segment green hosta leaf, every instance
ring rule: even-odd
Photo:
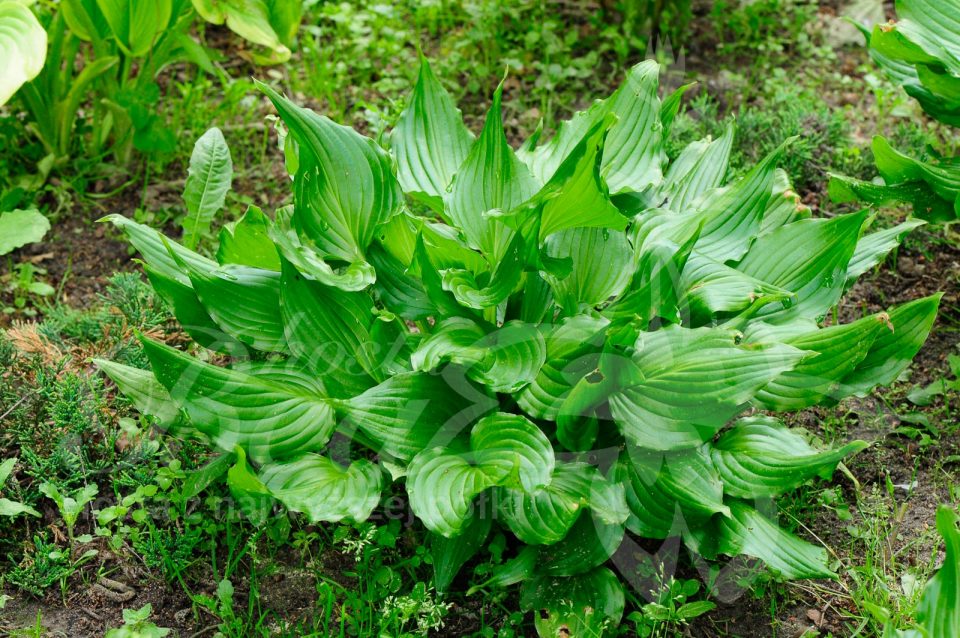
[[[517,153],[528,166],[538,182],[543,185],[549,182],[561,164],[569,157],[576,146],[583,141],[589,130],[605,119],[610,109],[604,100],[597,100],[585,111],[576,112],[571,119],[559,123],[556,134],[546,143],[536,146],[538,134],[532,135]]]
[[[607,568],[599,567],[585,574],[569,577],[540,576],[526,582],[521,593],[521,605],[523,609],[534,612],[534,621],[538,634],[543,638],[554,638],[558,636],[569,636],[573,638],[599,637],[612,634],[613,630],[619,623],[625,607],[625,598],[622,585],[616,575]]]
[[[399,181],[405,193],[409,194],[422,201],[438,212],[443,213],[443,199],[454,176],[468,155],[474,137],[463,124],[462,117],[451,98],[434,75],[427,60],[421,56],[421,63],[416,84],[408,104],[391,135],[391,145],[397,160]]]
[[[188,248],[195,249],[201,238],[209,232],[210,226],[215,216],[224,206],[226,195],[232,186],[233,166],[229,148],[220,129],[213,126],[196,141],[190,161],[189,172],[184,189],[183,196],[187,209],[187,214],[182,223],[184,230],[184,243]]]
[[[727,126],[724,134],[716,140],[707,139],[688,145],[671,165],[658,189],[658,197],[667,199],[664,206],[678,212],[685,212],[692,209],[703,194],[722,185],[727,170],[734,137],[735,126],[731,123]]]
[[[335,268],[328,263],[327,258],[312,241],[301,236],[293,226],[289,211],[280,210],[278,214],[276,223],[268,228],[268,236],[284,259],[291,264],[306,278],[328,286],[333,286],[346,291],[359,291],[365,289],[375,282],[376,274],[372,266],[361,258],[342,267]]]
[[[713,551],[731,556],[747,555],[763,561],[769,569],[779,576],[786,579],[815,578],[831,578],[836,576],[827,566],[827,553],[825,549],[810,544],[777,526],[775,522],[743,502],[732,500],[728,502],[731,512],[728,517],[714,517],[712,526],[693,533],[701,538],[700,550],[710,557]]]
[[[863,396],[878,385],[891,384],[908,366],[925,341],[936,318],[937,309],[942,295],[937,294],[898,306],[888,311],[889,327],[880,330],[867,354],[850,373],[841,379],[841,385],[838,391],[840,396],[858,395]]]
[[[142,258],[153,270],[156,274],[175,281],[189,288],[191,286],[188,275],[177,261],[189,264],[202,272],[216,268],[218,264],[196,253],[165,237],[159,232],[120,215],[113,214],[101,218],[99,222],[109,222],[123,231],[130,242],[141,254]]]
[[[785,372],[757,393],[754,401],[763,408],[777,411],[798,410],[814,405],[827,398],[838,400],[843,397],[838,392],[838,382],[849,373],[866,357],[879,333],[888,329],[888,317],[885,312],[869,316],[850,324],[832,326],[822,329],[802,332],[782,339],[787,344],[815,354],[806,358],[789,371]],[[748,340],[764,341],[762,326],[754,325],[748,335]]]
[[[437,326],[434,333],[423,341],[413,354],[410,362],[415,370],[433,370],[446,360],[468,365],[476,362],[485,354],[479,344],[487,336],[484,328],[479,324],[466,318],[452,317]]]
[[[677,503],[686,514],[703,519],[717,513],[728,514],[729,510],[723,502],[724,485],[710,456],[709,444],[689,450],[669,453],[651,453],[629,445],[624,451],[621,462],[627,464],[634,476],[628,477],[632,488],[646,489],[656,494],[667,503]]]
[[[144,258],[147,277],[159,295],[172,308],[174,315],[189,335],[205,347],[223,352],[242,353],[246,347],[221,328],[205,309],[190,280],[189,272],[208,273],[217,270],[217,263],[168,239],[154,230],[119,215],[111,215],[100,220],[111,222],[123,230],[129,240]]]
[[[683,95],[690,89],[696,85],[696,82],[691,82],[677,88],[664,99],[661,106],[660,114],[660,118],[663,128],[663,136],[665,140],[668,137],[675,119],[679,112]]]
[[[214,24],[226,24],[228,28],[247,40],[271,50],[271,57],[264,59],[258,58],[258,62],[281,63],[287,61],[291,54],[290,48],[300,22],[302,7],[296,0],[192,0],[193,6],[205,20]]]
[[[429,533],[431,554],[434,571],[434,583],[438,592],[445,593],[464,564],[472,558],[485,544],[492,526],[492,518],[478,511],[463,528],[460,534],[452,538],[448,538],[440,534]]]
[[[477,324],[467,319],[456,317],[446,320],[437,327],[435,334],[424,341],[412,356],[411,365],[417,370],[434,370],[442,361],[448,361],[464,366],[468,376],[498,392],[515,392],[534,379],[545,361],[546,347],[543,337],[535,327],[518,321],[509,322],[488,334]]]
[[[521,236],[516,235],[506,253],[493,272],[488,274],[489,280],[484,286],[479,285],[472,271],[464,269],[448,269],[441,272],[443,289],[452,293],[459,303],[465,306],[479,310],[498,305],[508,297],[520,283],[523,272],[522,252],[523,244]]]
[[[776,419],[758,416],[742,419],[720,437],[711,449],[712,459],[723,485],[723,491],[730,496],[745,498],[756,498],[776,496],[799,486],[816,475],[827,480],[842,459],[867,447],[864,441],[855,441],[833,450],[816,450],[800,433],[789,429]]]
[[[520,393],[517,399],[519,405],[530,416],[540,419],[555,420],[564,401],[574,385],[596,367],[603,334],[608,324],[606,320],[584,315],[567,318],[544,335],[546,350],[545,360],[536,376]]]
[[[297,270],[285,263],[280,280],[280,308],[287,346],[292,353],[322,376],[337,376],[348,387],[363,389],[372,385],[372,379],[386,378],[369,346],[373,341],[370,330],[373,303],[371,299],[362,293],[350,292],[308,280]]]
[[[414,254],[414,262],[409,270],[417,269],[426,295],[430,302],[434,306],[441,316],[445,315],[450,316],[462,317],[473,320],[477,318],[477,313],[473,310],[461,305],[450,291],[444,290],[441,275],[427,249],[423,234],[419,234],[416,239]]]
[[[458,535],[467,525],[473,513],[473,502],[475,497],[494,485],[484,472],[462,456],[448,451],[441,447],[434,447],[419,453],[410,462],[406,483],[411,509],[430,531],[449,537]]]
[[[377,236],[377,245],[392,257],[402,264],[404,268],[409,268],[413,264],[418,237],[423,233],[423,228],[428,225],[427,220],[411,215],[408,210],[403,210],[381,226]],[[473,253],[481,264],[481,269],[487,266],[480,255]],[[465,251],[471,252],[466,246]],[[415,270],[410,274],[416,274]]]
[[[566,229],[589,227],[621,230],[626,227],[627,220],[611,202],[607,186],[601,176],[598,159],[603,152],[605,140],[615,120],[611,114],[598,119],[585,131],[537,194],[520,208],[510,212],[508,219],[517,215],[516,224],[523,225],[525,220],[532,217],[536,219],[537,236],[528,238],[540,242],[552,234]]]
[[[424,244],[424,249],[432,262],[438,270],[456,268],[469,270],[476,275],[490,271],[490,265],[479,253],[471,249],[460,237],[456,229],[445,224],[428,219],[401,214],[395,217],[384,227],[379,239],[383,246],[402,263],[410,265],[412,274],[419,275],[415,259],[416,247],[418,240]]]
[[[786,302],[793,298],[793,293],[777,286],[771,285],[708,257],[694,253],[687,262],[680,281],[681,290],[685,291],[683,297],[678,301],[680,307],[687,310],[692,317],[695,324],[709,323],[716,314],[738,312],[759,303]]]
[[[282,42],[291,45],[296,38],[300,25],[303,14],[304,7],[303,3],[296,0],[271,0],[270,4],[271,12],[270,22]]]
[[[712,198],[704,198],[701,212],[695,217],[704,223],[695,250],[718,261],[738,260],[746,254],[753,240],[760,232],[763,217],[773,196],[777,164],[794,138],[790,138],[779,147],[770,153],[745,176],[739,181]],[[773,284],[769,278],[758,277]]]
[[[916,219],[909,219],[904,222],[893,227],[874,232],[864,236],[858,241],[854,254],[847,268],[847,275],[848,283],[852,284],[856,279],[883,261],[889,253],[899,246],[905,236],[914,229],[925,224],[924,220]]]
[[[407,487],[411,508],[431,531],[449,537],[459,534],[467,526],[475,497],[488,488],[501,485],[510,485],[527,492],[535,491],[550,481],[554,465],[554,456],[550,442],[537,426],[523,417],[499,413],[484,418],[473,428],[470,438],[470,449],[460,452],[439,447],[427,449],[413,458],[408,468]]]
[[[571,576],[587,572],[601,565],[614,555],[621,544],[625,533],[623,524],[612,524],[606,523],[589,514],[580,516],[565,537],[557,543],[538,547],[538,570],[550,576]]]
[[[312,382],[300,371],[291,368],[288,375],[302,380],[299,385],[285,384],[264,377],[210,365],[149,339],[142,339],[143,346],[157,379],[169,392],[172,399],[185,410],[193,427],[205,434],[222,449],[231,451],[237,446],[243,447],[254,461],[263,462],[321,449],[327,442],[336,427],[336,419],[329,399],[306,389]]]
[[[810,209],[802,203],[800,197],[792,188],[789,176],[781,169],[776,169],[774,176],[773,192],[762,218],[760,234],[765,235],[789,223],[810,217]]]
[[[280,306],[280,272],[246,266],[228,265],[205,271],[201,271],[188,264],[184,264],[194,290],[211,318],[225,332],[239,341],[263,352],[287,352]]]
[[[264,525],[275,502],[269,490],[252,470],[248,464],[246,454],[242,447],[236,447],[235,452],[236,461],[227,472],[226,481],[232,495],[240,509],[253,525],[260,526]]]
[[[481,344],[486,352],[484,360],[479,362],[479,368],[474,374],[471,368],[471,377],[497,392],[516,392],[535,378],[545,360],[546,348],[542,336],[534,326],[520,322],[509,322],[488,335]]]
[[[167,27],[172,14],[172,0],[158,0],[151,2],[140,2],[136,0],[95,0],[119,47],[128,55],[134,57],[145,57],[151,50],[155,42]]]
[[[661,104],[657,94],[659,64],[652,60],[647,60],[636,65],[628,72],[624,82],[606,102],[610,110],[619,120],[610,130],[603,152],[602,173],[611,193],[640,192],[662,179],[662,167],[665,162],[665,154],[663,150],[663,125],[660,119]]]
[[[954,202],[943,198],[936,194],[925,181],[914,181],[891,185],[867,182],[844,176],[831,175],[829,185],[829,194],[833,202],[846,203],[861,201],[878,205],[886,205],[902,201],[912,203],[913,213],[917,216],[930,221],[952,221],[956,215]]]
[[[117,386],[123,395],[127,397],[140,412],[156,419],[158,425],[162,427],[168,427],[178,422],[179,410],[177,403],[172,400],[168,391],[156,378],[151,372],[113,362],[97,359],[92,360]]]
[[[797,301],[784,310],[778,310],[775,303],[762,310],[761,314],[777,313],[777,321],[785,321],[796,317],[815,318],[822,315],[839,301],[846,284],[847,266],[853,256],[866,215],[865,211],[855,214],[843,215],[830,219],[809,219],[791,223],[760,237],[737,267],[746,274],[794,293]]]
[[[425,319],[436,311],[422,283],[416,278],[409,276],[408,268],[382,247],[375,244],[367,254],[377,273],[374,289],[379,300],[388,308],[402,317],[414,321]]]
[[[950,202],[956,202],[960,194],[960,164],[953,162],[946,162],[939,164],[925,163],[912,158],[893,149],[885,138],[879,136],[874,138],[872,148],[877,168],[887,184],[897,184],[921,181],[926,183],[942,198]]]
[[[594,443],[599,430],[598,419],[608,420],[610,416],[608,401],[610,397],[622,388],[632,387],[645,380],[644,374],[634,360],[609,343],[599,355],[595,369],[578,381],[564,401],[557,416],[557,437],[561,444],[573,451],[587,451]],[[610,435],[617,431],[605,428]]]
[[[783,372],[794,367],[805,354],[801,351],[783,344],[737,346],[735,334],[729,330],[705,328],[693,330],[672,327],[644,335],[633,360],[644,377],[639,383],[622,388],[610,397],[611,413],[629,442],[654,450],[668,450],[695,447],[711,437],[752,398],[753,394]]]
[[[529,170],[516,156],[506,140],[501,117],[502,83],[496,91],[480,137],[475,141],[453,180],[450,190],[445,199],[445,215],[454,226],[461,230],[469,245],[480,250],[492,264],[498,263],[508,247],[514,231],[498,221],[489,218],[485,215],[494,209],[508,211],[527,201],[536,192],[536,183]]]
[[[109,35],[109,27],[95,0],[63,0],[60,4],[60,11],[70,31],[84,42],[105,38]]]
[[[575,228],[553,234],[546,240],[546,253],[553,258],[569,258],[572,262],[572,272],[563,279],[546,273],[545,277],[553,290],[555,298],[569,316],[588,308],[597,306],[622,293],[633,276],[633,253],[625,234],[604,228]]]
[[[931,2],[927,0],[911,0],[897,3],[898,22],[876,25],[868,37],[872,57],[885,69],[894,81],[901,83],[909,94],[917,99],[926,111],[937,119],[955,126],[960,125],[960,26],[956,18],[957,6],[955,0],[943,2]]]
[[[555,462],[552,446],[549,440],[537,426],[522,416],[500,413],[484,417],[471,431],[471,448],[477,465],[496,485],[520,487],[529,493],[544,486],[550,481]]]
[[[267,270],[280,271],[281,267],[280,260],[277,250],[269,235],[272,222],[257,206],[249,206],[243,217],[234,224],[226,226],[220,232],[217,260],[221,265],[230,264],[244,265]]]
[[[267,86],[258,83],[259,88],[270,98],[299,145],[299,166],[295,180],[295,202],[294,225],[299,234],[308,238],[326,255],[351,263],[364,261],[364,252],[373,239],[377,226],[385,222],[398,211],[402,197],[399,186],[393,174],[390,157],[373,141],[308,109],[300,108]]]
[[[527,544],[550,544],[558,542],[565,537],[584,509],[589,508],[597,519],[607,524],[623,524],[629,513],[626,506],[623,486],[608,480],[594,467],[583,462],[557,464],[548,486],[533,493],[518,489],[502,488],[498,502],[502,519],[515,535]]]
[[[267,463],[260,469],[260,478],[270,493],[292,511],[302,512],[313,522],[325,521],[334,522],[346,519],[353,522],[365,522],[379,502],[382,486],[382,472],[377,465],[362,459],[353,462],[346,468],[326,457],[318,454],[306,454],[299,458],[284,462]]]
[[[547,283],[543,278],[542,273],[527,272],[524,276],[522,290],[513,298],[512,303],[507,308],[507,316],[516,316],[519,320],[529,323],[537,324],[551,318],[554,312],[552,291]]]
[[[495,409],[496,402],[464,379],[451,375],[438,376],[424,373],[399,374],[353,398],[336,402],[338,412],[371,441],[373,446],[384,453],[407,462],[422,450],[448,444],[480,417]]]
[[[687,529],[690,524],[700,522],[702,518],[691,512],[685,513],[678,502],[672,499],[657,483],[644,480],[645,474],[635,470],[628,453],[624,450],[615,469],[615,480],[625,486],[625,499],[630,513],[625,526],[634,533],[643,537],[663,539],[673,536],[681,536]]]
[[[0,105],[5,104],[23,84],[35,78],[41,71],[45,63],[47,47],[47,33],[29,8],[17,2],[1,2],[0,7],[0,56],[4,61],[4,70],[0,80]]]
[[[28,244],[40,241],[50,229],[50,224],[47,218],[35,209],[0,212],[0,256],[5,255],[16,249]]]
[[[166,277],[149,265],[145,265],[144,270],[150,283],[156,292],[172,310],[173,314],[185,332],[199,344],[214,351],[241,355],[246,353],[247,347],[223,331],[207,312],[189,281],[185,285],[176,279]]]
[[[632,346],[641,330],[645,330],[657,316],[678,324],[682,321],[678,304],[678,292],[681,288],[680,279],[699,236],[699,228],[694,228],[677,243],[668,238],[647,236],[634,242],[637,255],[637,263],[633,279],[626,292],[602,313],[614,323],[614,342],[626,346]]]
[[[947,105],[935,94],[920,81],[918,70],[913,64],[901,58],[896,52],[892,52],[892,56],[885,55],[871,45],[870,56],[886,73],[893,82],[902,86],[906,93],[918,101],[926,112],[941,121],[951,123],[953,114]],[[868,44],[872,45],[872,33],[870,29],[860,28]],[[878,28],[882,29],[882,25],[875,25],[874,30]]]

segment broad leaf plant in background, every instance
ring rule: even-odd
[[[43,67],[47,48],[47,34],[30,9],[23,3],[12,0],[1,0],[0,5],[0,57],[3,61],[3,71],[0,75],[0,105],[5,104],[20,87],[23,83],[31,80],[38,75]]]
[[[221,234],[215,261],[122,216],[109,216],[141,254],[147,276],[197,345],[194,354],[143,337],[151,372],[100,360],[99,365],[140,409],[179,436],[201,437],[230,457],[227,482],[254,522],[275,500],[312,521],[364,521],[395,482],[404,486],[411,508],[429,533],[437,589],[444,591],[497,527],[516,536],[515,557],[479,587],[516,584],[542,635],[597,635],[620,621],[629,566],[609,560],[629,535],[651,539],[679,538],[702,558],[756,558],[784,579],[832,577],[826,549],[802,540],[778,526],[773,498],[816,477],[829,477],[842,459],[866,446],[861,441],[828,450],[775,415],[855,396],[895,380],[920,348],[935,318],[939,296],[923,298],[841,325],[831,313],[856,278],[877,264],[918,221],[873,233],[866,212],[811,219],[776,163],[789,149],[789,141],[732,184],[724,183],[735,130],[691,144],[670,164],[663,150],[684,89],[659,99],[657,63],[637,64],[614,94],[564,122],[547,142],[532,137],[515,150],[504,135],[499,87],[481,132],[474,136],[424,60],[409,104],[384,146],[303,107],[262,85],[290,132],[294,203],[270,216],[255,208]],[[211,163],[197,155],[198,175]],[[226,177],[210,183],[218,194]],[[202,200],[206,182],[193,185]]]
[[[106,158],[121,167],[129,163],[135,152],[172,152],[176,142],[175,133],[164,125],[155,108],[161,97],[160,75],[173,64],[187,62],[214,76],[223,73],[213,64],[217,56],[190,35],[198,15],[211,24],[224,24],[256,46],[246,55],[261,64],[279,63],[289,59],[302,16],[301,0],[63,0],[49,6],[29,7],[33,2],[21,0],[0,0],[0,57],[4,68],[0,82],[0,106],[17,93],[31,133],[37,137],[46,154],[37,167],[42,179],[74,157]]]
[[[873,59],[891,79],[917,100],[928,115],[948,125],[960,127],[960,0],[897,0],[898,21],[874,26],[872,30],[863,29]],[[878,136],[873,139],[872,148],[882,183],[866,182],[843,176],[831,176],[830,195],[837,202],[862,201],[878,204],[900,201],[912,203],[915,216],[932,221],[951,222],[960,217],[960,158],[942,158],[925,162],[893,148],[885,138]]]

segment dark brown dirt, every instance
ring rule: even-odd
[[[78,638],[102,636],[106,630],[123,624],[122,609],[138,609],[149,602],[153,609],[151,620],[161,627],[171,628],[181,637],[193,635],[201,625],[194,619],[190,599],[178,588],[168,588],[160,581],[146,580],[126,583],[134,591],[134,596],[124,601],[108,599],[91,585],[76,584],[71,586],[66,602],[59,598],[59,593],[51,593],[44,599],[39,601],[24,595],[18,595],[8,601],[5,608],[0,611],[0,634],[15,629],[35,626],[39,619],[45,635],[51,638]],[[206,617],[199,620],[209,625],[212,618]]]
[[[111,212],[130,213],[123,203],[116,203],[105,209],[84,210],[84,214],[73,214],[55,222],[43,241],[28,246],[15,253],[13,261],[0,260],[0,279],[9,274],[8,265],[29,261],[38,269],[37,278],[53,286],[57,291],[57,301],[76,307],[88,307],[96,302],[97,294],[103,291],[110,276],[115,272],[133,269],[126,242],[119,241],[109,225],[92,223],[96,219]],[[14,295],[3,288],[0,292],[0,306],[12,305]],[[7,327],[16,316],[0,314],[0,327]]]

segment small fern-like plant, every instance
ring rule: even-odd
[[[292,102],[262,84],[289,130],[294,202],[271,218],[254,208],[221,235],[215,262],[123,216],[109,216],[140,252],[150,281],[200,348],[219,352],[223,366],[144,337],[152,372],[101,361],[100,366],[137,405],[180,436],[201,436],[234,458],[227,480],[241,504],[255,516],[275,500],[313,521],[362,521],[371,515],[391,482],[403,483],[412,509],[429,534],[437,588],[443,592],[496,527],[517,538],[516,558],[478,587],[522,583],[521,603],[534,611],[541,635],[596,635],[618,623],[624,608],[623,582],[606,564],[630,534],[651,539],[678,537],[705,558],[751,556],[782,578],[831,577],[826,551],[778,527],[771,499],[816,477],[829,477],[842,458],[866,446],[862,441],[824,450],[805,433],[787,427],[774,415],[867,392],[898,377],[921,346],[935,317],[939,296],[924,298],[842,325],[825,321],[857,277],[881,261],[909,227],[867,233],[867,213],[812,219],[776,165],[789,146],[778,148],[736,183],[724,184],[734,131],[692,144],[669,164],[663,149],[683,91],[659,99],[657,64],[647,61],[631,69],[617,92],[563,123],[548,142],[531,139],[515,150],[504,135],[499,87],[481,132],[475,137],[425,61],[408,105],[385,147]]]

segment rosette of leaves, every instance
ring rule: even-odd
[[[908,94],[916,99],[927,114],[946,124],[960,127],[960,0],[896,0],[898,20],[874,26],[872,30],[863,29],[872,58],[894,82],[901,85]],[[949,222],[960,216],[960,158],[941,158],[930,161],[922,161],[896,150],[882,137],[878,136],[873,141],[872,147],[882,184],[866,182],[843,176],[831,176],[830,195],[837,202],[861,201],[883,204],[899,201],[912,203],[915,216],[932,221]]]
[[[657,64],[647,61],[631,69],[619,90],[563,123],[549,141],[529,140],[515,150],[504,135],[499,87],[479,135],[470,131],[425,61],[412,95],[386,148],[261,86],[277,108],[297,146],[294,203],[270,218],[254,207],[223,233],[213,261],[131,220],[110,216],[141,254],[148,278],[198,345],[199,357],[144,337],[150,372],[103,361],[100,365],[141,409],[184,436],[199,435],[236,458],[228,482],[250,504],[277,500],[314,521],[365,520],[391,481],[402,482],[412,509],[429,533],[438,590],[446,590],[496,526],[517,538],[517,555],[490,583],[523,583],[521,600],[545,635],[594,635],[618,623],[624,606],[623,584],[606,563],[629,532],[648,539],[679,537],[705,557],[748,556],[784,578],[831,577],[826,551],[786,532],[770,514],[771,499],[816,477],[829,477],[841,459],[865,446],[861,441],[827,450],[774,415],[870,391],[897,378],[921,346],[935,317],[939,296],[924,298],[845,324],[824,323],[854,279],[882,260],[909,226],[871,234],[865,212],[813,220],[776,166],[787,146],[775,151],[737,182],[724,183],[734,132],[693,143],[671,164],[662,150],[683,91],[659,98]]]

